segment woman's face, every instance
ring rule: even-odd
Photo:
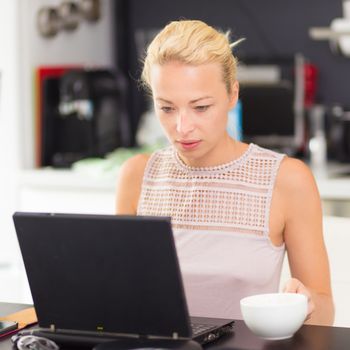
[[[171,62],[164,65],[154,65],[151,70],[151,85],[156,113],[169,140],[176,148],[182,160],[190,166],[211,166],[227,162],[227,153],[233,151],[230,147],[232,141],[226,131],[228,111],[236,104],[238,96],[238,85],[237,81],[232,87],[232,93],[228,94],[225,83],[222,78],[222,73],[220,65],[216,63],[203,64],[196,66],[175,62]]]

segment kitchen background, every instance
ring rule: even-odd
[[[50,121],[50,108],[44,102],[51,98],[56,105],[53,114],[57,113],[59,102],[65,102],[60,106],[69,109],[74,99],[81,101],[82,115],[88,118],[90,101],[97,102],[97,96],[60,95],[58,84],[66,68],[75,67],[98,71],[107,69],[118,82],[110,89],[120,103],[117,107],[109,101],[99,101],[101,106],[105,104],[112,111],[116,109],[124,111],[119,117],[123,124],[119,146],[135,145],[141,117],[149,112],[149,103],[137,86],[140,69],[140,55],[145,45],[156,31],[171,20],[181,18],[201,19],[224,30],[231,29],[232,39],[247,38],[234,50],[242,64],[249,61],[278,64],[288,62],[293,72],[295,54],[302,54],[305,63],[311,63],[318,71],[314,103],[321,107],[321,114],[328,132],[336,124],[337,137],[343,141],[321,172],[315,173],[326,213],[348,217],[350,210],[350,178],[346,176],[350,166],[347,152],[347,123],[334,122],[336,110],[342,119],[350,107],[348,84],[350,80],[350,57],[344,57],[336,46],[327,40],[317,41],[310,38],[309,31],[311,27],[328,27],[333,19],[343,17],[343,4],[341,0],[282,1],[278,0],[185,0],[174,1],[150,0],[98,0],[100,12],[98,19],[90,20],[78,17],[76,28],[58,26],[58,32],[50,37],[43,37],[37,29],[38,12],[46,7],[58,9],[66,0],[2,0],[0,4],[0,39],[1,45],[0,66],[0,153],[1,157],[0,186],[0,301],[17,301],[30,302],[30,296],[18,248],[11,217],[14,210],[98,213],[114,213],[114,186],[119,162],[133,152],[130,148],[103,160],[96,159],[92,162],[81,162],[71,169],[58,169],[37,166],[44,165],[41,156],[42,148],[52,149],[61,147],[58,155],[67,144],[45,144],[43,133],[66,140],[63,125],[59,134],[54,127],[48,134],[44,121]],[[309,160],[308,139],[310,130],[305,127],[304,144],[296,151],[297,155]],[[145,137],[150,144],[157,134],[157,127],[153,123]],[[344,296],[350,289],[350,283],[342,274],[340,279]],[[34,79],[49,73],[53,74],[51,78],[41,85]],[[84,74],[79,76],[91,88],[96,81]],[[308,125],[312,108],[304,105],[304,118]],[[342,247],[346,246],[349,238],[343,236]],[[75,77],[66,76],[66,84]],[[340,153],[343,163],[336,162]],[[43,85],[52,87],[44,91]],[[76,130],[83,132],[79,125]],[[43,14],[42,22],[47,22]],[[75,4],[84,3],[76,0]],[[348,316],[345,320],[350,325]]]
[[[328,27],[333,19],[343,16],[342,0],[309,0],[306,4],[303,0],[289,1],[267,0],[262,1],[256,0],[220,0],[216,2],[209,0],[173,1],[151,0],[146,2],[135,0],[119,2],[123,5],[117,16],[117,21],[120,25],[123,32],[123,39],[116,42],[120,67],[126,72],[132,72],[133,77],[138,77],[139,65],[139,57],[135,38],[144,32],[147,39],[147,32],[152,33],[163,26],[171,20],[180,18],[201,19],[225,31],[231,29],[232,39],[246,38],[246,40],[235,49],[236,56],[244,62],[244,58],[253,56],[262,59],[267,58],[292,57],[297,53],[302,53],[306,58],[317,66],[320,73],[318,83],[317,101],[328,106],[338,103],[349,106],[349,97],[346,87],[350,80],[349,59],[340,55],[333,55],[327,41],[315,41],[310,38],[309,31],[311,27]],[[135,106],[135,97],[132,104],[132,118],[134,126],[145,105],[141,103]],[[135,84],[132,97],[139,96]]]

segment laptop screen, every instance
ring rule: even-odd
[[[14,213],[14,220],[18,238],[40,327],[79,331],[148,335],[171,337],[176,333],[180,337],[191,337],[188,312],[169,218],[136,217],[105,215]]]

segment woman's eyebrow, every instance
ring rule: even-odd
[[[191,105],[192,104],[196,103],[202,100],[212,98],[212,96],[203,96],[205,97],[201,97],[190,101]]]
[[[193,104],[199,102],[199,101],[212,98],[212,96],[206,96],[198,98],[197,98],[193,100],[190,101],[190,104]],[[156,101],[164,102],[165,103],[172,104],[174,103],[166,99],[159,97],[157,99],[156,97]]]
[[[160,98],[156,98],[156,100],[162,102],[170,104],[174,104],[172,102],[163,98],[159,97]]]

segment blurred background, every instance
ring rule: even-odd
[[[350,1],[334,0],[283,1],[273,0],[177,0],[71,0],[1,0],[0,5],[0,165],[0,301],[32,302],[17,245],[11,216],[15,210],[93,213],[114,213],[115,184],[119,167],[125,159],[138,152],[149,152],[166,144],[153,112],[152,105],[138,85],[143,51],[157,31],[170,21],[182,18],[202,20],[224,31],[230,30],[232,41],[245,38],[233,51],[239,61],[238,78],[241,88],[239,105],[230,112],[228,130],[236,138],[280,151],[304,160],[313,170],[319,187],[325,216],[341,217],[345,220],[350,217],[350,99],[349,95],[350,67]],[[350,289],[350,281],[342,280],[344,292]]]

